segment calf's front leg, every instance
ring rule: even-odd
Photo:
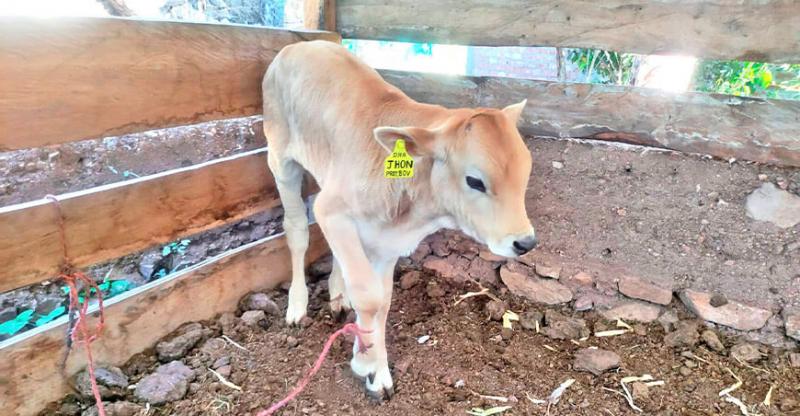
[[[385,275],[392,272],[396,261],[372,263],[365,253],[354,221],[347,215],[337,209],[343,205],[335,199],[327,199],[322,191],[315,202],[315,216],[341,269],[345,289],[357,317],[356,323],[363,331],[370,331],[361,338],[367,345],[359,345],[357,339],[354,345],[350,369],[358,376],[366,379],[366,391],[371,397],[379,399],[388,398],[393,394],[393,382],[390,373],[385,345],[385,324],[391,298],[391,277],[388,281],[388,300]],[[367,347],[365,352],[362,347]]]

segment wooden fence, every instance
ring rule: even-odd
[[[341,40],[337,32],[296,31],[224,25],[85,18],[53,19],[0,18],[0,151],[36,147],[223,118],[260,113],[260,82],[266,67],[283,46],[308,39]],[[501,46],[534,45],[599,48],[638,53],[686,53],[718,59],[755,59],[779,62],[800,62],[800,3],[789,1],[734,2],[671,0],[606,1],[466,0],[433,2],[418,0],[306,0],[306,28],[338,30],[347,37]],[[450,77],[383,71],[385,78],[418,100],[453,106],[501,106],[529,98],[520,129],[529,134],[614,140],[800,167],[800,104],[793,102],[746,99],[690,93],[675,94],[634,88],[495,78]],[[263,149],[134,180],[60,196],[68,246],[76,266],[88,266],[230,222],[280,204]],[[282,235],[246,245],[112,299],[108,304],[106,332],[95,345],[97,361],[118,365],[186,322],[206,319],[235,308],[236,300],[250,290],[275,286],[290,275],[289,257]],[[32,415],[70,389],[56,367],[63,352],[66,323],[63,318],[0,344],[0,406],[5,414]],[[62,262],[56,207],[51,201],[41,200],[0,209],[0,292],[52,279]],[[327,247],[317,227],[313,227],[308,262],[327,252]],[[86,364],[79,348],[71,353],[65,372],[72,375]]]
[[[791,0],[744,1],[678,0],[619,0],[597,1],[571,0],[558,1],[544,0],[337,0],[336,5],[336,28],[344,38],[404,41],[485,46],[529,46],[584,47],[644,54],[689,54],[700,58],[730,60],[752,60],[782,63],[800,63],[800,2]],[[732,158],[789,166],[800,166],[800,102],[723,96],[694,93],[675,93],[643,88],[513,79],[497,77],[451,77],[384,71],[386,78],[413,98],[429,103],[456,106],[472,105],[503,106],[528,98],[528,102],[521,125],[523,132],[536,135],[611,140],[706,154],[725,159]]]
[[[312,39],[341,40],[336,33],[203,24],[87,18],[46,19],[0,18],[0,151],[36,147],[223,118],[261,114],[261,80],[268,65],[282,47],[295,42]],[[266,148],[150,176],[59,196],[67,244],[73,264],[82,267],[110,260],[215,227],[279,205],[279,198],[266,162]],[[235,310],[237,300],[249,291],[273,287],[290,276],[290,260],[282,234],[248,244],[114,298],[106,304],[106,332],[93,346],[97,361],[119,366],[186,322],[209,319],[222,312]],[[0,344],[0,408],[3,414],[31,415],[69,391],[68,380],[59,373],[58,364],[65,351],[66,318],[62,318]],[[63,260],[56,205],[47,198],[0,209],[0,292],[41,282],[56,276]],[[312,226],[308,262],[324,254],[328,248],[317,226]],[[79,347],[70,354],[65,373],[71,375],[85,366],[83,351]],[[313,182],[306,184],[307,195],[315,190]]]

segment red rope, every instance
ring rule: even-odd
[[[94,370],[94,362],[90,344],[97,339],[103,330],[104,322],[104,312],[101,291],[93,279],[80,272],[76,272],[71,274],[63,274],[59,277],[65,282],[69,289],[69,312],[71,316],[77,310],[78,316],[71,329],[70,338],[74,344],[84,346],[87,358],[87,367],[90,378],[92,392],[95,399],[98,410],[99,416],[105,416],[105,410],[97,383]],[[96,324],[94,333],[90,333],[87,325],[89,298],[92,288],[94,288],[97,294],[99,313],[99,320]],[[79,297],[79,290],[77,287],[78,282],[84,283],[84,301],[80,304]]]
[[[47,194],[46,198],[54,202],[58,216],[58,223],[60,234],[60,241],[63,254],[62,272],[60,277],[68,287],[69,295],[69,314],[71,325],[69,335],[70,343],[84,346],[87,358],[87,367],[90,378],[91,387],[98,411],[99,416],[106,416],[104,407],[94,371],[94,362],[91,350],[91,343],[95,341],[102,332],[104,325],[104,313],[102,293],[95,281],[80,271],[74,271],[68,255],[64,217],[61,208],[60,201],[54,196]],[[87,327],[89,301],[92,288],[97,294],[99,313],[99,320],[96,325],[94,333],[90,333]],[[84,302],[80,302],[78,283],[83,283],[84,295]],[[72,318],[77,311],[77,319],[72,323]],[[69,353],[70,345],[68,342],[67,349],[67,354]]]
[[[308,373],[286,397],[280,401],[274,404],[269,408],[258,413],[257,416],[268,416],[272,415],[278,410],[287,404],[302,392],[313,376],[319,371],[335,340],[342,334],[350,334],[354,335],[359,346],[359,351],[363,353],[370,347],[363,342],[361,335],[372,332],[363,330],[354,323],[349,323],[335,332],[330,336],[325,344],[321,353]]]

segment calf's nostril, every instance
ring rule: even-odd
[[[513,246],[514,251],[519,255],[525,254],[531,250],[536,246],[538,242],[535,237],[528,237],[523,239],[514,241]]]

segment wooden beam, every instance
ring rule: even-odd
[[[304,16],[303,20],[305,28],[311,30],[324,30],[336,32],[336,0],[304,0]]]
[[[800,2],[792,0],[739,1],[685,0],[612,0],[596,1],[574,0],[449,0],[439,1],[417,0],[339,0],[337,4],[337,22],[339,31],[344,38],[369,39],[488,46],[547,46],[593,48],[645,54],[683,54],[712,59],[798,63],[800,59]]]
[[[215,227],[279,205],[280,201],[270,172],[267,166],[266,149],[261,149],[205,163],[132,180],[59,196],[61,208],[65,218],[66,241],[72,262],[81,267],[116,258],[143,249]],[[0,208],[0,287],[1,292],[32,284],[57,275],[63,260],[56,206],[48,198],[37,201]]]
[[[732,158],[786,166],[800,166],[800,101],[767,100],[698,93],[672,93],[654,89],[603,85],[550,82],[489,77],[457,77],[381,70],[385,79],[419,101],[453,107],[501,107],[528,99],[519,127],[524,134],[541,136],[597,139],[660,147],[686,152],[706,154],[725,159]]]
[[[339,34],[316,31],[291,31],[259,27],[132,20],[116,18],[72,18],[44,19],[0,16],[0,133],[0,151],[43,146],[78,140],[110,136],[217,119],[253,115],[261,112],[261,81],[268,64],[284,46],[304,40],[319,39],[339,41]]]
[[[282,234],[240,247],[197,265],[124,294],[108,302],[105,310],[106,318],[105,330],[92,346],[95,362],[120,366],[135,354],[142,352],[184,323],[212,319],[220,313],[234,311],[240,298],[251,291],[269,289],[288,279],[291,273],[290,255]],[[36,414],[49,403],[58,400],[70,391],[67,381],[58,371],[60,361],[65,351],[66,318],[61,318],[51,323],[0,344],[0,406],[6,415],[27,416]],[[318,227],[313,225],[306,260],[308,264],[327,252],[327,245]],[[70,376],[85,367],[85,355],[83,348],[74,348],[66,364],[66,373]],[[88,324],[93,327],[93,319]]]

